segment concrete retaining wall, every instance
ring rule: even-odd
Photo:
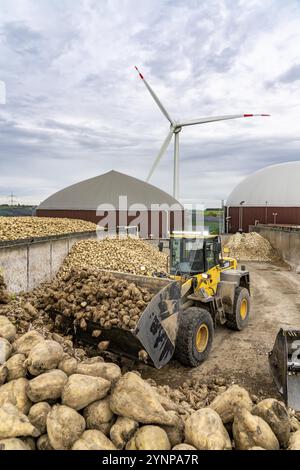
[[[277,228],[260,225],[255,226],[250,226],[248,231],[253,231],[257,232],[269,241],[273,247],[277,250],[282,259],[296,269],[300,266],[300,230],[293,230],[281,228]]]
[[[0,271],[3,275],[8,287],[9,291],[14,292],[27,291],[36,287],[41,283],[52,279],[59,269],[64,259],[68,254],[71,248],[77,241],[85,239],[96,239],[96,232],[83,232],[57,236],[53,236],[38,238],[30,240],[4,241],[0,243]]]

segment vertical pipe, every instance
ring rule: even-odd
[[[179,195],[179,132],[175,132],[174,135],[174,163],[173,184],[173,195],[175,199],[178,199]]]
[[[244,231],[243,228],[243,206],[241,206],[241,227],[242,231]]]
[[[230,218],[229,220],[230,214],[230,206],[226,206],[226,232],[228,235],[229,231],[229,222]]]
[[[231,231],[232,227],[232,225],[230,224],[232,217],[230,214],[230,205],[228,208],[227,218],[228,216],[227,229],[227,233],[229,233]]]
[[[225,208],[224,201],[222,198],[221,203],[221,213],[219,217],[219,234],[221,234],[225,233],[225,216],[226,218],[225,212]]]

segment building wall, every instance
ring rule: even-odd
[[[100,216],[94,210],[54,210],[38,209],[35,214],[39,217],[64,217],[74,219],[79,219],[101,224],[101,221],[108,218],[115,226],[122,225],[127,225],[131,224],[140,226],[140,234],[141,238],[149,238],[151,233],[155,238],[165,238],[168,231],[179,230],[184,230],[184,211],[172,211],[167,214],[165,211],[153,211],[129,213],[130,212],[113,211]],[[156,224],[157,230],[154,229]]]
[[[300,225],[300,207],[272,207],[266,206],[264,207],[243,207],[242,209],[239,207],[232,207],[226,208],[226,217],[230,216],[228,227],[229,233],[234,233],[238,231],[240,227],[240,215],[242,211],[242,227],[244,232],[249,232],[249,225],[255,225],[255,223],[268,224],[275,224],[275,218],[274,213],[277,213],[276,220],[276,224],[291,225]]]

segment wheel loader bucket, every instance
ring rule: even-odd
[[[269,354],[269,363],[272,375],[279,391],[283,396],[285,402],[289,407],[299,411],[300,409],[300,330],[290,330],[280,329],[276,338],[273,349]]]
[[[144,350],[148,354],[150,361],[156,368],[160,368],[169,362],[174,353],[179,323],[179,317],[181,302],[181,287],[179,283],[175,281],[167,279],[121,273],[110,271],[104,271],[117,278],[124,279],[130,282],[134,282],[138,286],[147,288],[154,295],[151,301],[147,305],[134,329],[130,331],[115,327],[108,329],[102,329],[99,324],[91,321],[87,321],[87,327],[85,331],[78,328],[74,331],[75,336],[82,342],[95,345],[101,341],[108,341],[109,345],[107,350],[120,355],[138,360],[140,350]],[[91,333],[96,329],[101,329],[102,331],[100,339],[94,338]],[[54,314],[59,312],[50,312]]]

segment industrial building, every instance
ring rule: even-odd
[[[225,218],[227,231],[233,233],[242,230],[248,233],[250,225],[263,224],[286,225],[300,225],[300,161],[294,161],[270,166],[257,171],[246,178],[236,186],[229,196],[226,202]]]
[[[110,231],[118,231],[120,227],[133,226],[138,227],[141,238],[165,238],[171,230],[183,230],[184,216],[183,206],[175,199],[167,193],[152,185],[138,179],[116,171],[109,172],[77,183],[59,191],[49,197],[38,206],[36,215],[42,217],[63,217],[86,220],[97,223]]]

